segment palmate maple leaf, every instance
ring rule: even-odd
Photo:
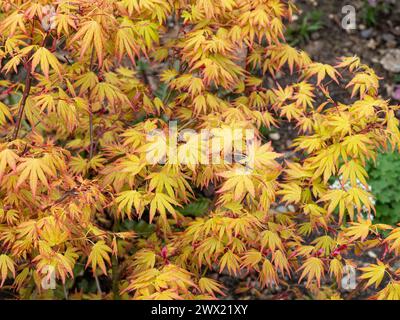
[[[328,235],[324,235],[326,236],[322,236],[315,239],[312,243],[315,247],[314,246],[314,250],[318,252],[320,250],[324,252],[321,254],[328,255],[332,252],[332,251],[336,244],[336,242],[333,238]]]
[[[255,169],[265,170],[265,168],[279,168],[279,165],[275,159],[277,159],[283,155],[275,152],[274,153],[272,147],[271,142],[264,144],[259,143],[258,141],[248,147],[249,149],[253,148],[253,150],[248,150],[249,156],[245,157],[240,163],[247,164],[251,169],[254,166]]]
[[[329,190],[326,194],[322,196],[319,202],[327,202],[329,203],[327,209],[328,214],[330,214],[337,208],[335,207],[339,207],[339,222],[341,222],[344,216],[346,208],[346,199],[347,195],[346,191],[342,190]]]
[[[365,169],[358,161],[354,160],[351,160],[344,164],[343,164],[339,171],[339,174],[342,175],[342,182],[346,183],[345,182],[349,180],[352,186],[357,186],[357,180],[361,182],[364,186],[368,186],[366,179],[367,177],[368,179],[368,174]]]
[[[143,249],[138,251],[135,255],[135,259],[133,263],[136,272],[138,273],[146,270],[151,269],[155,266],[156,260],[156,253],[151,250]]]
[[[183,206],[180,204],[174,199],[167,195],[163,193],[156,192],[153,197],[150,203],[149,218],[149,220],[150,224],[153,220],[156,212],[157,210],[160,214],[162,219],[166,222],[167,218],[166,212],[169,212],[176,220],[177,216],[177,213],[175,209],[174,209],[172,205],[177,206]]]
[[[7,277],[9,271],[10,272],[11,272],[15,278],[15,271],[14,262],[9,256],[5,254],[1,254],[0,257],[0,274],[1,280],[0,287],[2,287]]]
[[[398,228],[393,229],[385,240],[385,244],[386,242],[389,246],[390,251],[394,251],[398,254],[399,251],[400,253],[400,227],[396,227]]]
[[[16,164],[19,157],[13,150],[6,148],[0,152],[0,183],[6,171],[7,165],[14,171],[16,170]]]
[[[53,177],[56,175],[56,172],[50,167],[46,164],[44,158],[23,158],[17,168],[17,172],[20,173],[18,181],[16,187],[20,187],[26,180],[29,175],[29,183],[33,196],[35,196],[37,189],[38,181],[42,182],[44,186],[49,187],[46,175]]]
[[[87,267],[90,263],[92,268],[93,272],[96,272],[98,266],[100,268],[104,274],[108,274],[107,273],[105,262],[109,264],[111,263],[109,253],[112,253],[112,249],[102,240],[99,240],[99,241],[95,243],[91,249],[86,266]]]
[[[84,22],[80,25],[78,30],[74,36],[71,40],[71,43],[77,42],[75,41],[80,40],[80,59],[82,59],[85,53],[90,49],[95,50],[100,67],[103,62],[104,51],[103,51],[105,39],[103,29],[100,23],[94,20],[90,20]]]
[[[133,64],[135,62],[135,57],[139,55],[140,46],[137,40],[135,40],[135,35],[134,24],[131,20],[126,17],[124,17],[117,32],[116,36],[116,40],[115,50],[118,57],[119,61],[121,61],[124,53],[128,55]]]
[[[175,198],[175,193],[174,188],[175,190],[178,188],[178,184],[176,178],[174,175],[166,170],[163,170],[159,172],[154,172],[147,176],[146,179],[150,180],[148,191],[162,192],[166,191],[166,192],[171,198]]]
[[[12,117],[9,109],[5,104],[0,101],[0,125],[4,125],[7,121],[7,119],[12,119]]]
[[[221,173],[219,175],[227,179],[222,186],[218,191],[218,193],[231,192],[233,193],[233,199],[238,200],[242,199],[248,192],[253,198],[255,195],[255,188],[254,184],[252,180],[252,175],[245,169],[247,168],[238,167],[232,170]]]
[[[170,13],[171,7],[170,3],[166,1],[160,0],[121,0],[121,4],[127,11],[130,17],[135,14],[140,14],[146,11],[150,12],[153,17],[157,17],[160,24],[162,24],[166,18],[166,14]]]
[[[55,22],[57,26],[57,35],[60,36],[62,32],[66,35],[69,36],[70,30],[71,28],[75,30],[76,30],[76,23],[75,19],[71,16],[67,14],[57,13],[55,17]]]
[[[299,269],[300,270],[298,271],[303,270],[303,271],[299,279],[299,284],[303,278],[307,276],[306,288],[307,287],[309,287],[314,279],[317,281],[317,285],[320,286],[320,284],[321,278],[324,272],[324,264],[322,260],[316,257],[309,257]]]
[[[58,252],[53,251],[50,246],[42,242],[39,249],[40,254],[33,259],[33,261],[36,265],[37,271],[40,273],[45,274],[50,271],[48,266],[53,266],[56,276],[61,278],[62,283],[65,284],[67,276],[74,277],[73,268],[75,263],[79,256],[76,251],[73,247],[68,247],[64,253]]]
[[[400,283],[397,281],[390,281],[388,285],[377,294],[376,298],[379,300],[400,300]]]
[[[74,88],[80,88],[79,93],[79,95],[81,95],[89,89],[92,89],[98,84],[99,80],[97,76],[94,72],[89,71],[89,72],[84,73],[76,78],[74,83],[73,84]]]
[[[261,252],[257,250],[248,250],[250,251],[246,252],[242,258],[242,262],[240,267],[243,268],[243,267],[251,269],[255,268],[258,269],[259,262],[261,261],[263,257]]]
[[[276,285],[278,282],[278,276],[274,266],[272,264],[268,259],[264,259],[261,270],[259,278],[261,283],[265,286],[271,285]]]
[[[160,132],[153,135],[148,136],[147,143],[139,148],[139,152],[145,152],[147,161],[152,164],[163,163],[165,162],[169,149],[168,141],[163,133]],[[128,140],[133,140],[131,135]]]
[[[229,273],[233,275],[236,275],[240,268],[240,258],[230,250],[229,250],[220,258],[219,262],[220,268],[220,272],[226,268],[224,267],[226,267]]]
[[[370,153],[375,147],[372,140],[368,137],[368,135],[359,134],[355,134],[355,135],[348,136],[344,139],[343,144],[343,146],[348,154],[353,156],[354,157],[359,157],[364,160],[364,156],[368,156]]]
[[[200,60],[194,64],[190,71],[194,71],[196,69],[202,70],[203,82],[208,85],[212,82],[219,82],[225,88],[230,88],[238,82],[240,76],[244,76],[245,72],[242,68],[233,62],[228,58],[220,54],[214,54]]]
[[[125,212],[130,220],[132,216],[132,207],[134,207],[137,214],[140,219],[145,207],[148,203],[148,200],[144,196],[142,192],[135,190],[128,190],[120,193],[118,197],[115,200],[118,205],[118,213],[122,213],[122,217],[124,217]]]
[[[352,122],[351,115],[347,113],[341,112],[338,113],[340,114],[334,115],[327,121],[327,125],[331,126],[333,128],[333,132],[334,134],[339,133],[341,137],[345,137],[344,136],[352,133]]]
[[[329,273],[331,276],[334,275],[336,279],[337,282],[341,281],[343,273],[343,265],[341,261],[339,259],[335,258],[331,260],[329,267]]]
[[[290,73],[293,73],[294,66],[295,64],[298,66],[302,65],[302,58],[300,55],[298,50],[288,45],[284,44],[283,45],[272,47],[270,49],[271,58],[272,62],[273,62],[277,61],[278,65],[277,64],[277,69],[280,69],[283,65],[287,64],[289,67]]]
[[[322,176],[324,182],[326,183],[332,175],[333,176],[337,171],[337,162],[341,154],[344,159],[348,159],[342,154],[344,154],[342,145],[338,143],[335,144],[333,144],[327,148],[320,151],[315,157],[309,158],[309,160],[313,160],[311,162],[311,166],[315,171],[313,177],[314,179]]]
[[[49,73],[50,67],[61,77],[61,65],[56,56],[52,54],[49,50],[43,47],[39,47],[41,48],[37,48],[36,52],[32,55],[32,71],[34,71],[37,65],[41,65],[39,66],[47,79],[49,77]]]
[[[315,95],[313,92],[315,88],[312,84],[305,82],[307,81],[303,81],[294,86],[294,87],[297,91],[293,98],[296,100],[296,105],[298,105],[302,106],[305,111],[306,107],[313,108],[313,104]]]
[[[362,99],[368,94],[374,95],[378,92],[379,84],[379,78],[372,69],[368,69],[364,72],[358,72],[348,84],[345,88],[353,87],[352,93],[351,97],[354,97],[358,91],[361,99]]]
[[[302,189],[298,184],[290,182],[292,183],[286,183],[281,185],[281,190],[278,191],[278,194],[283,196],[282,201],[289,203],[299,203],[301,199],[302,191]]]
[[[345,234],[350,237],[352,241],[356,240],[361,239],[359,240],[364,241],[366,239],[369,234],[371,227],[372,223],[370,219],[365,220],[361,219],[360,222],[352,222],[350,227],[349,227],[345,230]]]
[[[329,65],[320,63],[313,63],[306,67],[304,77],[305,75],[305,79],[308,79],[315,75],[317,75],[317,85],[320,85],[327,75],[333,80],[337,83],[338,83],[338,81],[337,77],[340,76],[339,72],[333,67]]]
[[[281,239],[277,233],[269,230],[266,230],[261,233],[261,241],[260,241],[262,248],[267,248],[274,252],[276,248],[280,249],[282,251],[283,247]]]
[[[103,102],[103,100],[107,99],[107,100],[111,106],[114,106],[117,102],[122,103],[123,103],[129,106],[130,102],[126,95],[116,86],[109,83],[103,82],[98,82],[93,89],[92,94],[94,96],[102,102]]]
[[[385,264],[378,260],[376,264],[371,264],[367,267],[360,268],[360,270],[364,273],[359,277],[362,279],[368,280],[367,284],[366,282],[366,287],[373,285],[371,284],[375,284],[375,288],[377,288],[382,281],[386,271],[387,266]]]
[[[291,269],[289,265],[289,262],[286,255],[283,251],[279,250],[276,250],[276,251],[272,253],[272,262],[274,266],[276,271],[280,271],[282,275],[286,274],[290,275],[290,271]]]
[[[20,28],[23,33],[27,33],[25,26],[25,18],[23,13],[18,11],[16,11],[1,21],[0,26],[0,33],[2,34],[5,30],[9,29],[8,37],[12,37],[13,36],[17,29],[18,28]]]
[[[361,64],[360,58],[356,56],[351,56],[353,57],[342,57],[338,60],[340,61],[336,66],[336,68],[348,68],[350,72],[353,72],[354,70],[359,68]]]
[[[347,262],[344,255],[372,248],[383,248],[382,262],[362,270],[365,283],[388,286],[379,292],[379,298],[399,298],[400,287],[391,257],[400,254],[400,228],[393,229],[385,240],[384,230],[391,230],[390,226],[359,220],[341,225],[343,219],[352,220],[364,210],[373,211],[370,191],[358,185],[367,183],[366,162],[375,159],[380,149],[399,146],[400,132],[396,113],[400,108],[378,97],[379,80],[374,71],[361,63],[358,57],[342,58],[336,66],[311,61],[310,56],[283,41],[284,24],[294,9],[292,0],[209,0],[187,1],[157,0],[125,0],[1,1],[0,38],[0,57],[3,73],[17,73],[0,82],[0,136],[7,140],[8,131],[14,129],[13,141],[0,144],[0,249],[0,283],[4,284],[18,271],[14,284],[21,296],[31,295],[30,285],[37,280],[37,272],[50,265],[55,268],[57,280],[73,278],[77,263],[83,262],[95,275],[124,269],[119,280],[104,288],[103,298],[116,298],[120,286],[125,295],[137,299],[192,299],[215,298],[225,291],[217,281],[203,277],[210,269],[231,274],[254,273],[261,287],[284,284],[288,277],[298,278],[311,289],[315,289],[326,275],[341,282]],[[265,128],[287,126],[299,132],[291,151],[283,155],[291,161],[285,163],[264,138]],[[176,119],[182,132],[178,144],[172,143],[168,123]],[[344,92],[346,87],[361,99],[344,99],[346,106],[331,95],[339,89]],[[64,294],[73,298],[86,298],[87,290],[73,294],[66,285]],[[292,73],[281,82],[277,76],[278,71]],[[340,191],[331,186],[331,179],[340,179]],[[173,14],[176,28],[170,28],[166,18]],[[137,242],[126,228],[137,227]],[[39,298],[47,297],[47,292],[36,290],[32,293]],[[289,211],[280,209],[290,203]],[[228,159],[234,152],[234,164]],[[202,129],[208,133],[203,141]],[[392,277],[385,282],[385,273]],[[78,284],[82,279],[70,279]]]
[[[216,297],[215,293],[217,293],[220,295],[225,296],[225,294],[222,290],[226,288],[221,284],[214,280],[210,278],[202,277],[199,281],[199,288],[203,293],[207,293],[214,297],[215,298]]]
[[[134,29],[140,37],[141,41],[145,44],[140,47],[143,47],[148,49],[146,50],[150,50],[155,43],[156,45],[159,41],[159,35],[158,30],[159,26],[155,23],[150,21],[151,20],[143,20],[136,23],[135,24]]]

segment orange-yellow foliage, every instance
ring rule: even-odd
[[[14,290],[23,298],[45,296],[59,298],[57,291],[43,290],[40,279],[48,266],[54,267],[57,284],[68,290],[84,267],[91,272],[86,277],[97,279],[101,273],[111,281],[113,290],[97,290],[103,298],[170,299],[214,298],[227,292],[222,283],[209,277],[207,271],[235,276],[247,272],[257,276],[262,286],[287,285],[288,277],[309,287],[331,280],[340,286],[347,253],[376,247],[386,249],[375,264],[360,269],[365,286],[379,286],[385,276],[389,280],[376,298],[388,299],[400,297],[399,275],[391,263],[400,252],[400,228],[393,229],[385,240],[381,232],[393,227],[375,223],[361,211],[374,212],[370,192],[360,185],[367,184],[366,161],[375,159],[379,149],[400,148],[399,124],[394,113],[400,108],[379,97],[379,77],[356,57],[342,57],[336,66],[312,61],[307,53],[285,44],[284,27],[295,9],[291,0],[5,0],[0,2],[0,181],[0,284]],[[228,164],[195,162],[199,154],[200,129],[253,129],[257,133],[251,170],[244,170],[243,161]],[[168,137],[168,122],[177,120],[179,130],[191,128],[197,132],[179,142],[176,152],[194,161],[160,164],[149,163],[145,153],[151,146],[153,158],[165,156]],[[277,128],[290,122],[299,131],[288,155],[276,153],[260,132],[261,127]],[[198,215],[193,207],[202,192],[211,196],[209,202]],[[167,133],[166,141],[149,142],[147,135],[156,128]],[[84,292],[71,289],[69,294],[77,298],[91,298]],[[330,189],[330,180],[340,179],[342,188]],[[277,80],[277,73],[289,75],[290,83]],[[333,88],[342,92],[343,101],[331,94]],[[291,210],[276,210],[282,204],[290,206]]]

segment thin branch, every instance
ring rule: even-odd
[[[63,288],[64,296],[65,300],[68,300],[68,291],[66,287],[65,283],[63,284]]]
[[[45,211],[54,206],[61,203],[62,202],[68,198],[72,196],[78,195],[77,194],[74,187],[73,189],[70,190],[66,192],[59,198],[51,204],[48,205],[40,209],[43,211]]]
[[[367,282],[366,280],[361,280],[353,291],[352,291],[347,295],[346,300],[352,300],[355,296],[359,295],[362,290]]]
[[[89,87],[88,95],[89,93],[89,135],[90,139],[89,156],[89,160],[92,159],[94,151],[94,143],[93,124],[93,113],[92,106],[90,100],[91,91]],[[90,62],[89,70],[92,71],[94,59],[94,50],[92,47]]]
[[[14,140],[18,138],[19,131],[20,131],[23,118],[24,114],[24,111],[27,99],[30,93],[32,82],[32,64],[31,60],[32,54],[32,50],[27,57],[27,58],[26,62],[24,66],[27,73],[25,81],[25,86],[22,97],[20,101],[20,105],[19,107],[18,114],[17,123],[14,129],[14,134],[13,132],[12,140]],[[34,32],[35,24],[35,20],[32,20],[31,37],[30,41],[28,42],[32,43],[33,41]],[[44,46],[46,39],[49,34],[50,33],[47,33],[43,40],[42,45],[43,46]]]
[[[14,140],[18,138],[18,136],[21,126],[23,118],[26,102],[30,92],[31,88],[31,80],[32,82],[31,75],[32,77],[31,70],[31,64],[30,57],[29,55],[28,60],[26,67],[27,73],[25,81],[25,86],[22,97],[20,103],[18,114],[17,123],[14,129],[12,140]]]
[[[94,276],[95,280],[98,293],[99,294],[102,296],[102,292],[99,280],[97,274],[94,273]]]
[[[112,285],[113,299],[116,300],[120,300],[120,290],[119,286],[120,270],[118,262],[118,256],[113,254],[112,257]],[[113,232],[118,232],[119,228],[119,221],[114,217],[113,228]]]
[[[89,160],[91,160],[93,156],[94,149],[94,145],[93,128],[93,115],[92,111],[91,104],[89,104],[89,133],[90,141],[89,156]]]
[[[120,278],[119,269],[118,260],[116,256],[114,254],[112,257],[112,285],[113,299],[116,300],[120,300],[119,287],[119,276]]]

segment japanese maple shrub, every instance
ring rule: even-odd
[[[212,273],[257,277],[261,287],[287,286],[299,282],[312,289],[328,281],[340,289],[344,272],[349,265],[358,270],[358,289],[373,286],[379,289],[374,296],[380,299],[400,299],[399,273],[394,266],[400,251],[400,229],[373,222],[374,207],[367,186],[366,162],[375,159],[378,148],[399,147],[400,134],[395,112],[400,108],[379,97],[379,77],[356,57],[341,57],[335,66],[313,61],[306,53],[288,45],[283,36],[285,23],[291,19],[294,6],[291,1],[275,0],[0,0],[0,7],[0,126],[0,284],[20,297],[91,298],[95,294],[103,298],[168,299],[209,299],[226,294],[228,290]],[[212,143],[224,137],[226,130],[254,132],[251,155],[236,149],[235,162],[212,161],[212,157],[224,154],[223,144]],[[278,128],[288,123],[298,128],[298,135],[287,155],[277,154],[259,131],[263,128]],[[363,268],[346,258],[352,253],[359,254],[376,247],[377,261]],[[172,121],[177,121],[177,130],[192,129],[191,134],[183,134],[174,146],[170,128]],[[43,286],[43,278],[55,275],[56,291]],[[214,132],[208,141],[201,136],[202,128]],[[174,148],[179,161],[172,161],[167,151]],[[165,134],[159,139],[150,139],[155,129]],[[340,179],[340,188],[330,188],[332,179]],[[245,134],[237,136],[240,145],[248,142]],[[212,152],[204,152],[203,144],[213,144]],[[82,285],[84,281],[95,285],[95,292]],[[344,102],[330,92],[344,92]],[[341,298],[338,289],[332,298]],[[286,205],[292,210],[276,210]]]

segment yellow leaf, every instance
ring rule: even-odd
[[[339,282],[342,278],[343,270],[343,266],[341,262],[337,258],[333,258],[335,259],[331,260],[329,268],[329,272],[331,276],[334,275],[335,277],[337,282]]]
[[[12,170],[16,171],[16,162],[19,158],[19,157],[13,150],[9,149],[5,149],[0,152],[0,183],[2,179],[6,169],[7,164]]]
[[[354,57],[341,57],[340,59],[340,63],[336,65],[336,68],[348,68],[350,72],[352,72],[360,66],[360,58],[356,56],[352,56]]]
[[[276,248],[283,249],[281,240],[278,234],[269,230],[265,230],[267,231],[263,231],[261,235],[261,242],[262,248],[267,248],[274,252]]]
[[[40,67],[44,74],[47,79],[49,75],[49,67],[51,67],[61,78],[61,65],[55,56],[47,49],[43,47],[38,48],[32,57],[32,71],[34,71],[37,65],[40,64]]]
[[[323,254],[327,256],[329,256],[331,252],[336,245],[336,241],[328,235],[327,235],[316,238],[316,239],[311,243],[315,245],[315,250],[317,251],[321,249],[323,250]]]
[[[321,259],[320,259],[316,257],[310,257],[305,261],[303,265],[298,271],[303,270],[303,271],[299,280],[299,284],[306,275],[307,277],[307,281],[306,285],[308,288],[311,284],[312,280],[316,279],[317,281],[317,285],[320,286],[321,275],[322,276],[324,272],[324,265]]]
[[[260,282],[264,285],[266,286],[271,285],[276,285],[278,282],[278,277],[277,273],[275,269],[276,269],[268,259],[265,259],[263,263],[261,272],[260,273]]]
[[[6,123],[7,119],[12,119],[12,117],[8,107],[3,103],[0,100],[0,125],[2,125]]]
[[[97,56],[98,60],[100,66],[102,66],[103,60],[103,51],[105,39],[104,38],[102,26],[96,20],[90,20],[83,23],[79,28],[75,36],[71,40],[71,44],[81,38],[80,47],[80,58],[82,59],[84,55],[88,50],[90,48],[96,51]]]
[[[227,268],[229,273],[232,274],[236,275],[239,269],[240,269],[239,262],[239,257],[236,255],[230,250],[228,250],[221,258],[219,262],[220,268],[220,273],[226,266]]]
[[[302,191],[301,187],[296,183],[292,183],[281,184],[282,190],[278,190],[278,194],[283,196],[282,201],[289,203],[300,203],[301,199]]]
[[[357,186],[357,180],[359,180],[364,186],[368,186],[366,179],[368,175],[364,167],[356,160],[351,160],[343,164],[338,173],[342,175],[342,181],[344,185],[349,179],[351,181],[350,182],[353,187]]]
[[[243,169],[238,168],[238,169],[221,173],[220,176],[227,178],[227,179],[222,186],[218,191],[218,193],[231,192],[233,193],[233,199],[236,201],[240,200],[244,197],[247,192],[253,197],[255,196],[255,188],[252,180],[251,179],[251,175],[249,174]]]
[[[200,290],[204,293],[207,293],[214,297],[215,297],[215,293],[219,293],[219,294],[224,296],[225,295],[221,289],[224,289],[224,286],[212,279],[204,277],[202,277],[199,281],[199,286]]]
[[[15,272],[14,261],[9,257],[5,254],[1,254],[0,257],[0,272],[1,280],[0,287],[2,287],[7,277],[9,271],[10,272],[11,272],[15,278]]]
[[[391,231],[390,233],[384,241],[386,242],[384,243],[389,243],[391,252],[392,251],[394,250],[399,253],[400,249],[400,228],[398,227]]]
[[[337,76],[341,76],[340,75],[335,69],[335,68],[327,64],[317,63],[313,63],[309,65],[305,71],[305,78],[307,79],[313,76],[313,75],[317,75],[317,84],[320,85],[323,79],[324,80],[326,76],[327,75],[333,80],[337,83],[338,83],[338,81]]]
[[[370,285],[375,284],[375,288],[377,288],[383,279],[386,269],[386,265],[380,261],[378,261],[378,264],[372,264],[371,263],[369,267],[360,268],[360,270],[364,272],[363,273],[360,277],[362,279],[368,279],[368,280],[366,287],[372,286]]]
[[[150,204],[149,218],[150,224],[153,220],[155,215],[156,210],[160,213],[162,219],[165,221],[167,220],[166,211],[173,215],[174,218],[177,218],[176,211],[172,206],[173,205],[177,206],[181,206],[177,201],[165,194],[156,192],[151,201]]]
[[[100,268],[104,274],[107,274],[106,268],[105,261],[109,264],[111,263],[109,255],[112,251],[112,250],[108,245],[107,246],[103,240],[99,240],[101,241],[96,242],[91,249],[86,266],[87,267],[91,262],[91,266],[94,273],[99,265]]]
[[[17,29],[18,26],[22,32],[26,34],[26,30],[24,22],[25,18],[24,14],[18,10],[17,10],[12,13],[12,14],[7,16],[6,18],[2,17],[2,21],[0,24],[0,34],[3,34],[6,29],[8,32],[8,36],[11,37],[13,36]]]
[[[136,190],[128,190],[120,193],[118,197],[115,200],[118,205],[118,212],[122,212],[124,217],[124,213],[126,213],[129,219],[131,219],[131,215],[132,207],[134,207],[139,218],[140,218],[144,210],[145,206],[147,202],[144,198],[143,194]]]
[[[330,214],[334,211],[337,206],[339,206],[339,222],[341,222],[344,216],[346,207],[346,202],[347,192],[343,190],[329,190],[326,194],[321,197],[320,201],[329,202],[327,210],[329,215]]]
[[[243,257],[243,261],[241,267],[252,268],[257,267],[259,263],[262,259],[262,255],[260,251],[252,249],[246,253]]]
[[[34,196],[36,195],[37,185],[39,179],[47,188],[48,186],[48,182],[46,176],[46,174],[50,176],[55,176],[55,172],[45,163],[44,158],[27,158],[22,160],[22,162],[17,168],[17,172],[20,173],[18,181],[16,186],[18,187],[25,182],[29,175],[29,179],[30,187]]]
[[[399,282],[391,281],[388,285],[377,294],[377,299],[380,300],[400,300],[400,284]]]
[[[352,226],[346,229],[345,234],[350,237],[352,237],[351,239],[352,241],[360,239],[362,241],[364,241],[368,235],[370,231],[371,224],[372,224],[370,220],[361,220],[361,222],[357,223],[354,222],[350,224],[352,225]]]

